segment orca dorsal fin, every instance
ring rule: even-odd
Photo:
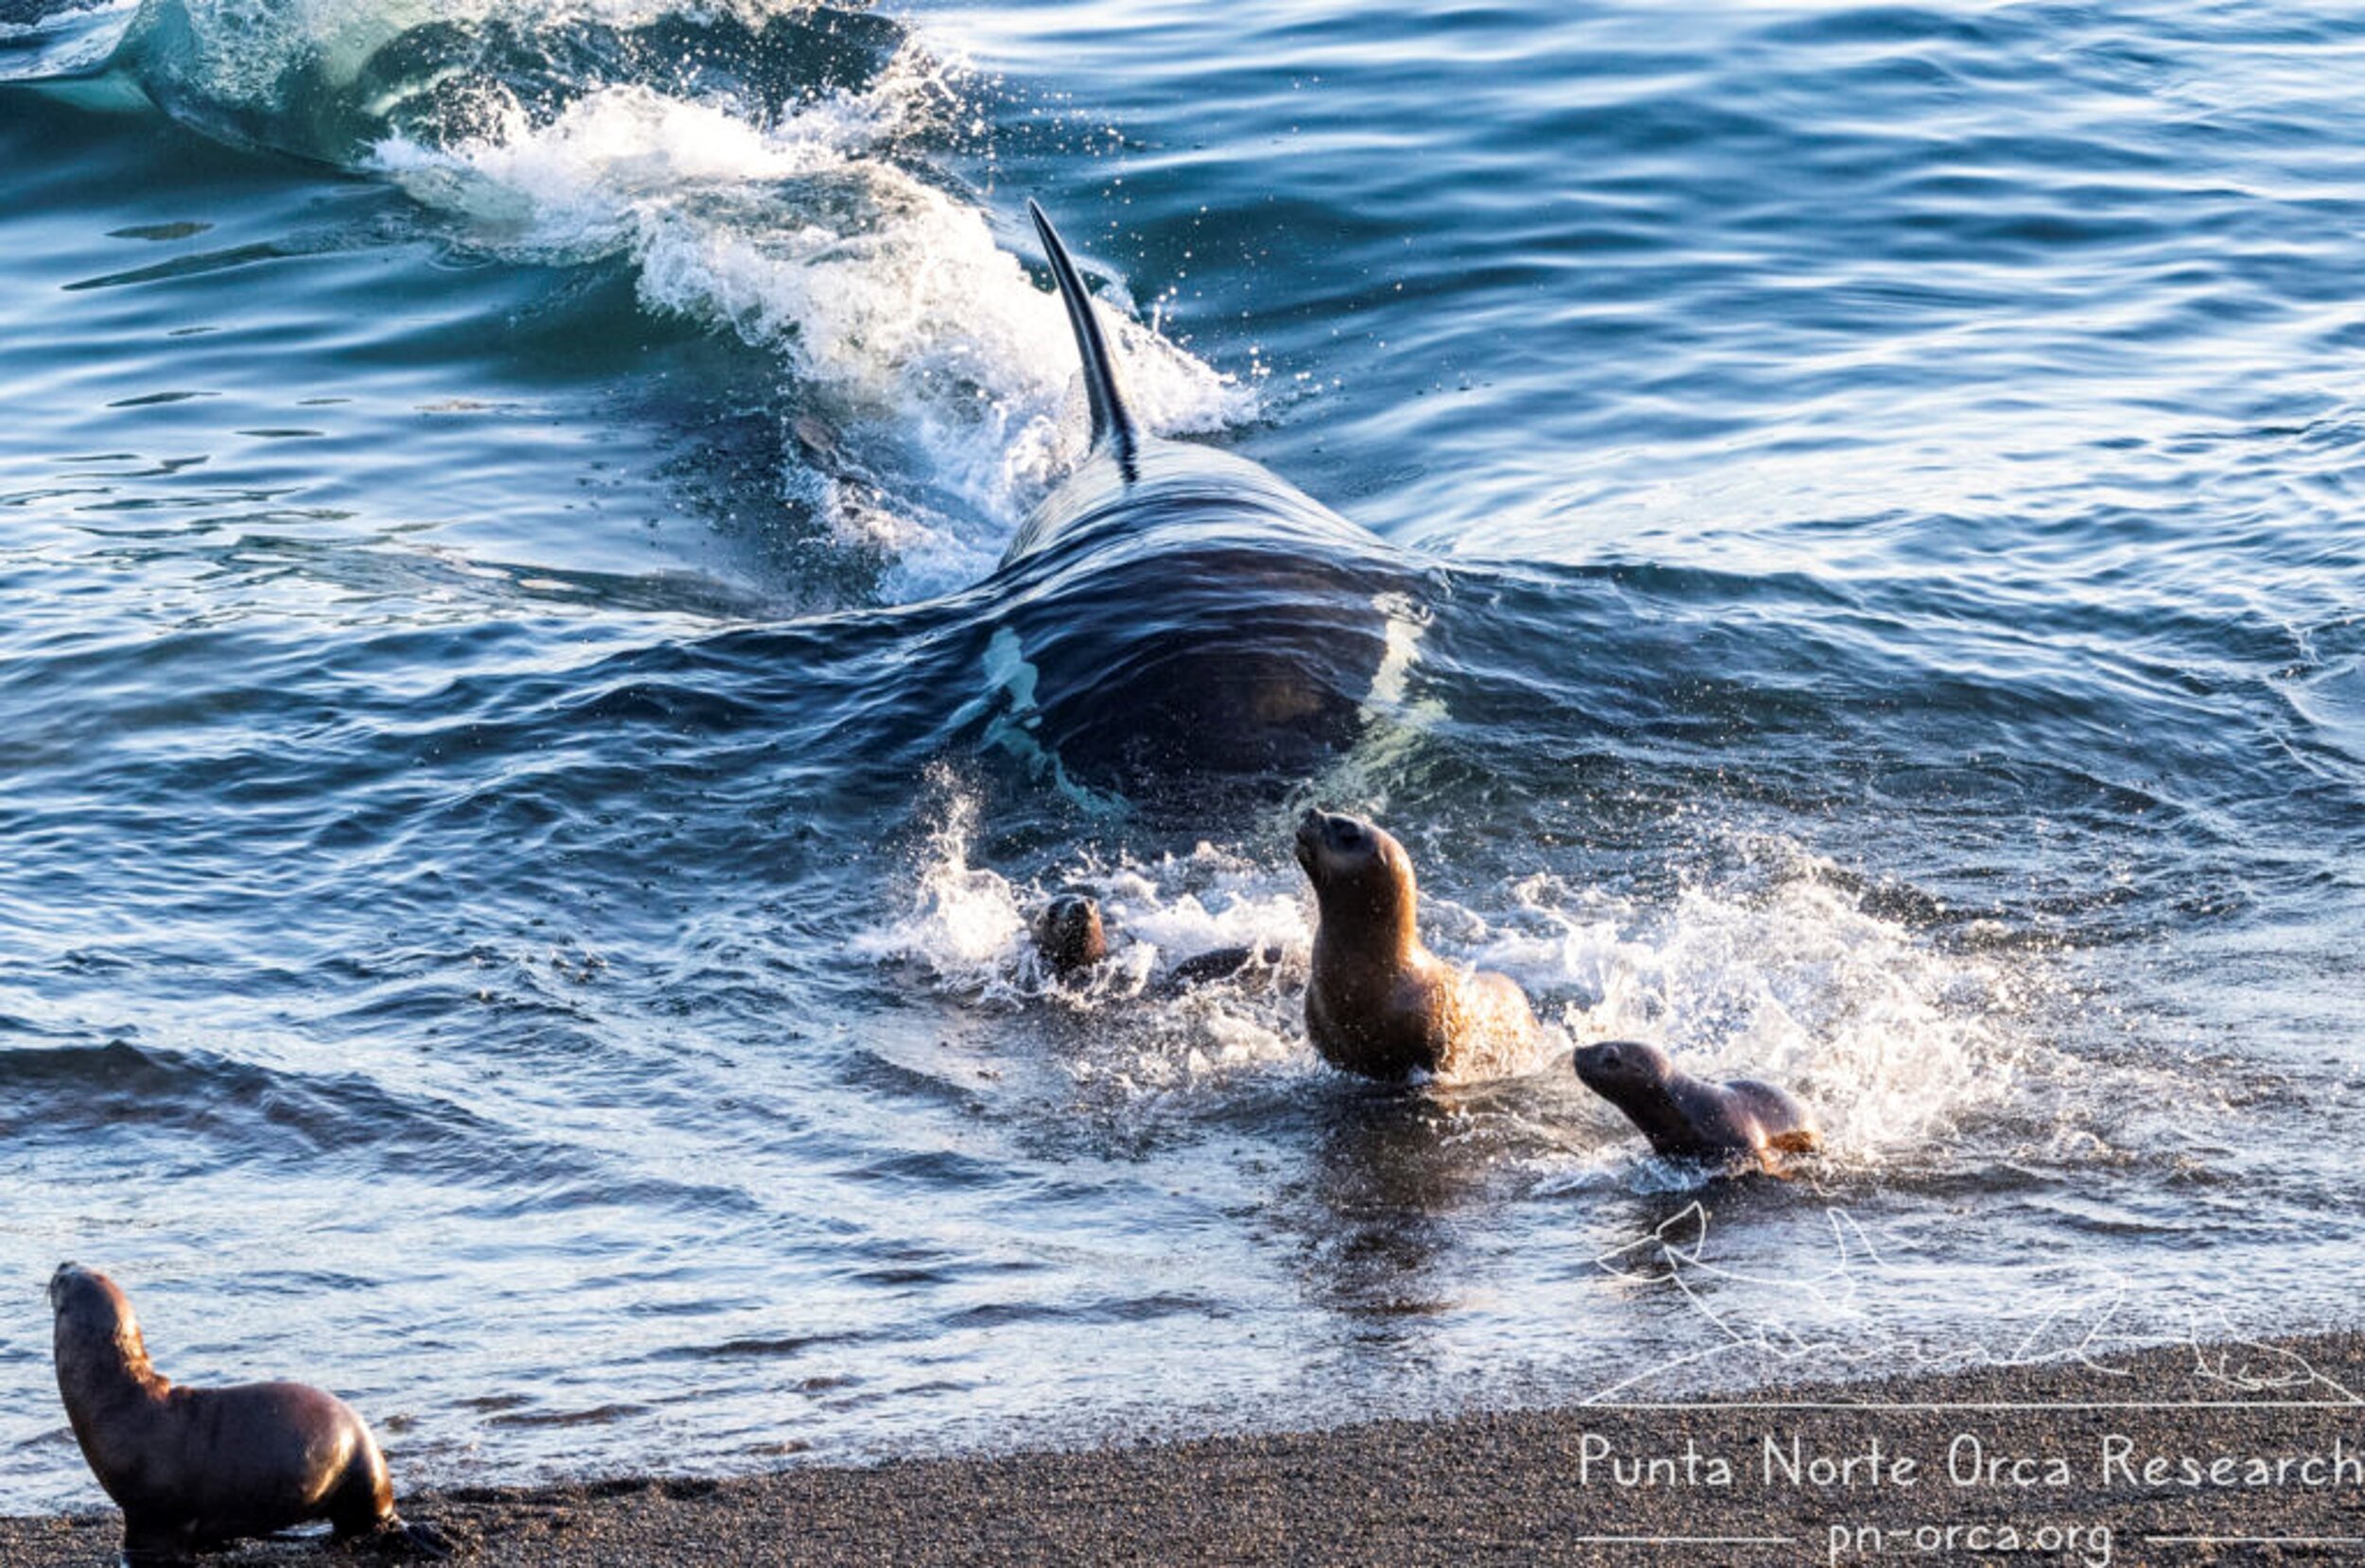
[[[1091,422],[1091,442],[1095,451],[1105,445],[1113,452],[1129,480],[1132,478],[1138,439],[1134,423],[1118,392],[1112,357],[1079,273],[1054,226],[1040,205],[1030,198],[1027,205],[1065,306],[1082,361]]]

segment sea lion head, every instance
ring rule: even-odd
[[[1314,886],[1323,921],[1352,928],[1377,928],[1392,936],[1400,948],[1414,942],[1415,880],[1410,860],[1398,841],[1375,825],[1357,816],[1310,809],[1301,818],[1295,839],[1295,855]]]
[[[1572,1057],[1575,1073],[1590,1089],[1623,1106],[1628,1096],[1638,1091],[1663,1089],[1675,1072],[1672,1058],[1660,1048],[1641,1041],[1603,1041],[1580,1048]]]
[[[1108,945],[1097,901],[1086,895],[1063,894],[1054,898],[1034,915],[1030,931],[1044,963],[1052,973],[1064,978],[1108,956]]]
[[[55,1315],[55,1353],[61,1381],[92,1374],[127,1373],[138,1381],[152,1378],[141,1328],[128,1296],[102,1272],[69,1262],[60,1265],[49,1281],[47,1295]]]
[[[61,1317],[71,1315],[79,1321],[105,1323],[131,1319],[136,1329],[128,1297],[104,1274],[69,1261],[59,1265],[47,1285],[47,1298],[54,1312]]]
[[[1301,818],[1295,839],[1296,858],[1319,889],[1368,880],[1410,880],[1412,874],[1409,857],[1392,834],[1360,817],[1308,809]]]

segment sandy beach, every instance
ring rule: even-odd
[[[2006,1368],[1833,1386],[1802,1381],[1712,1403],[1595,1405],[1006,1456],[799,1468],[725,1481],[631,1477],[545,1488],[456,1487],[408,1495],[404,1513],[446,1531],[460,1561],[510,1568],[674,1563],[1787,1563],[1792,1562],[2196,1563],[2356,1560],[2365,1551],[2365,1336],[2343,1333],[2255,1344],[2173,1347],[2090,1363]],[[111,1561],[119,1522],[111,1509],[68,1517],[0,1520],[0,1562],[10,1568],[61,1568]],[[213,1560],[254,1565],[315,1559],[317,1540],[252,1543]]]

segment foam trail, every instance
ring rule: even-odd
[[[1000,242],[990,218],[924,161],[951,139],[987,134],[963,72],[890,17],[813,0],[580,0],[550,7],[503,0],[142,0],[114,63],[176,117],[225,141],[266,147],[389,178],[449,221],[462,242],[517,261],[570,264],[620,257],[635,270],[643,305],[733,335],[780,359],[786,403],[825,436],[819,474],[795,462],[782,477],[784,498],[815,509],[848,548],[881,564],[888,595],[916,598],[967,584],[991,570],[1017,521],[1081,455],[1080,376],[1060,305]],[[1106,290],[1130,402],[1146,428],[1167,434],[1217,430],[1253,412],[1254,393],[1133,320],[1122,287]]]
[[[606,88],[579,99],[545,124],[513,111],[492,131],[440,148],[394,137],[377,146],[377,164],[418,199],[464,218],[472,239],[521,259],[577,261],[620,254],[637,266],[643,303],[717,327],[780,357],[804,396],[838,429],[865,484],[821,497],[843,539],[894,558],[891,591],[913,597],[966,584],[991,570],[1015,522],[1081,454],[1083,431],[1074,410],[1078,375],[1060,306],[999,243],[985,213],[885,156],[923,95],[911,79],[935,68],[909,45],[878,84],[821,97],[761,124],[726,104],[683,99],[639,85]],[[1146,425],[1165,434],[1218,429],[1253,409],[1252,393],[1127,317],[1112,316],[1132,401]],[[859,492],[889,494],[891,505],[858,504]]]

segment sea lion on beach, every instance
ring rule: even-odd
[[[971,706],[988,738],[1072,785],[1140,792],[1179,776],[1272,780],[1301,776],[1358,734],[1375,704],[1392,701],[1417,643],[1426,579],[1400,554],[1253,462],[1201,444],[1162,439],[1139,427],[1118,389],[1113,355],[1081,275],[1047,216],[1028,203],[1081,360],[1092,431],[1087,457],[1022,523],[990,582],[992,637],[984,656],[991,689]],[[1205,789],[1193,788],[1192,809],[1204,810]]]
[[[1813,1153],[1821,1143],[1813,1114],[1786,1090],[1752,1079],[1712,1084],[1679,1071],[1666,1052],[1642,1041],[1611,1041],[1584,1046],[1574,1054],[1573,1070],[1586,1086],[1615,1106],[1642,1132],[1661,1158],[1731,1166],[1750,1164],[1770,1172],[1778,1168],[1778,1155]]]
[[[445,1556],[441,1536],[428,1527],[406,1525],[394,1512],[389,1471],[362,1418],[331,1394],[307,1385],[281,1381],[202,1390],[176,1386],[151,1367],[136,1315],[126,1295],[105,1274],[69,1263],[59,1266],[47,1287],[55,1317],[54,1356],[59,1387],[74,1432],[96,1480],[124,1512],[124,1558],[134,1564],[178,1562],[189,1553],[324,1519],[340,1541],[364,1537]]]
[[[1526,997],[1514,981],[1500,974],[1464,970],[1437,958],[1421,944],[1416,926],[1417,894],[1413,867],[1399,842],[1378,827],[1355,816],[1307,810],[1296,829],[1296,856],[1314,886],[1320,912],[1305,1006],[1309,1038],[1324,1060],[1344,1070],[1378,1078],[1400,1078],[1415,1071],[1464,1079],[1501,1075],[1530,1061],[1540,1031]]]
[[[1079,983],[1095,966],[1106,959],[1110,950],[1099,902],[1087,894],[1067,893],[1051,899],[1030,919],[1029,928],[1039,963],[1049,977],[1064,984]],[[1283,954],[1278,945],[1232,945],[1203,952],[1174,965],[1150,988],[1152,995],[1174,995],[1196,984],[1234,978],[1253,964],[1276,965]]]

